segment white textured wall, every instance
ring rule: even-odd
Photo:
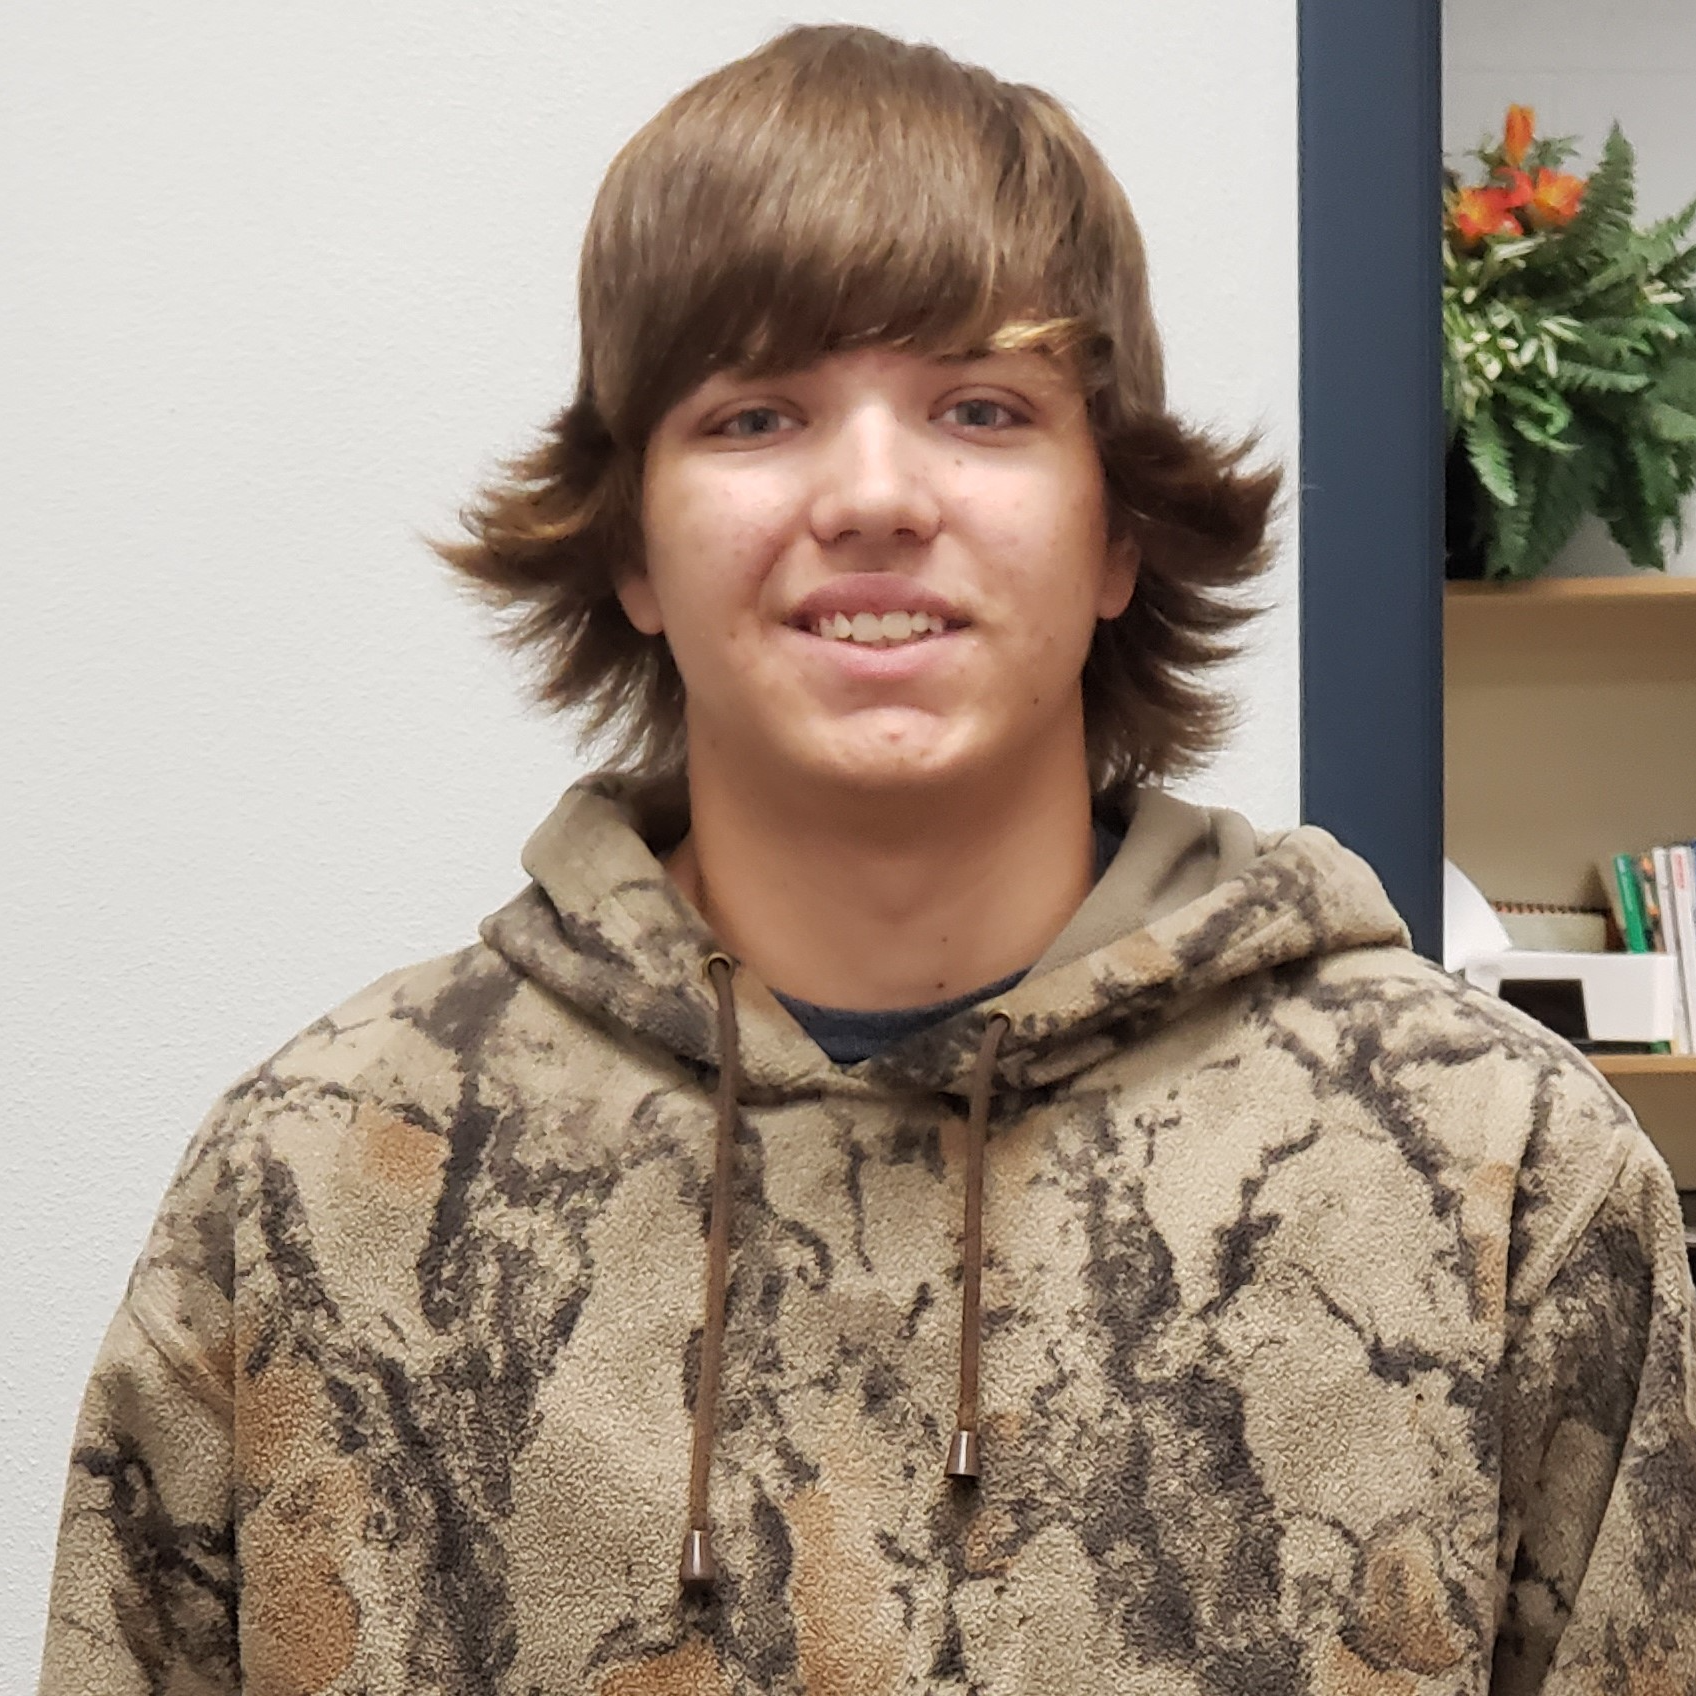
[[[574,254],[598,177],[617,145],[673,91],[791,21],[842,14],[724,0],[512,0],[498,7],[431,0],[157,0],[148,6],[13,0],[0,21],[0,508],[5,514],[0,686],[4,823],[0,1182],[0,1442],[7,1536],[0,1540],[0,1689],[27,1689],[34,1677],[54,1521],[80,1385],[167,1177],[194,1124],[223,1086],[307,1021],[389,968],[464,944],[480,916],[518,888],[521,840],[579,768],[566,728],[523,711],[513,674],[416,542],[558,403],[572,379]],[[1038,15],[1012,0],[875,0],[851,14],[1053,88],[1073,105],[1127,183],[1148,234],[1178,402],[1233,429],[1265,423],[1278,450],[1293,453],[1297,414],[1295,0],[1089,0]],[[1240,679],[1253,707],[1241,740],[1201,787],[1274,826],[1298,817],[1295,567],[1287,552],[1276,587],[1283,604]]]
[[[1584,172],[1593,168],[1612,122],[1617,119],[1637,152],[1639,225],[1670,215],[1696,198],[1696,4],[1691,0],[1623,0],[1615,6],[1591,0],[1444,0],[1444,133],[1450,161],[1476,181],[1477,164],[1462,157],[1486,134],[1498,136],[1509,103],[1535,106],[1540,134],[1578,136],[1580,148],[1568,168]],[[1552,575],[1630,575],[1636,570],[1599,521],[1589,519],[1550,568]],[[1669,558],[1669,571],[1696,576],[1696,503],[1694,499],[1686,508],[1686,544]]]

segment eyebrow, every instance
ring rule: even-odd
[[[927,356],[942,364],[953,365],[984,362],[995,359],[1020,359],[1030,356],[1046,367],[1055,364],[1054,358],[1035,348],[1005,348],[983,347],[959,352],[944,352]]]
[[[918,354],[920,358],[948,368],[958,368],[995,361],[1019,361],[1031,365],[1042,381],[1066,384],[1068,374],[1062,360],[1037,348],[1008,348],[981,347],[973,349]],[[700,386],[702,391],[716,384],[733,391],[744,385],[758,385],[768,380],[810,370],[811,366],[797,367],[795,372],[764,373],[752,375],[734,366],[726,366],[712,373]],[[817,363],[821,363],[830,355],[822,355]]]

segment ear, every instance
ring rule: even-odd
[[[615,593],[631,625],[643,635],[656,636],[663,632],[664,624],[659,602],[649,578],[644,571],[632,571],[621,576],[615,584]]]
[[[1097,605],[1098,617],[1104,620],[1115,619],[1126,610],[1132,598],[1140,565],[1140,549],[1134,537],[1127,535],[1110,543],[1107,550],[1100,582]]]

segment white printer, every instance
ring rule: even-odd
[[[1571,1039],[1597,1044],[1671,1042],[1676,1024],[1677,962],[1670,954],[1515,949],[1488,900],[1452,862],[1445,860],[1444,966],[1480,988],[1508,999]]]

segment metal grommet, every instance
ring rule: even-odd
[[[703,975],[710,983],[712,976],[713,967],[718,964],[723,964],[732,974],[736,971],[737,963],[734,958],[722,951],[715,951],[709,954],[702,967]]]

